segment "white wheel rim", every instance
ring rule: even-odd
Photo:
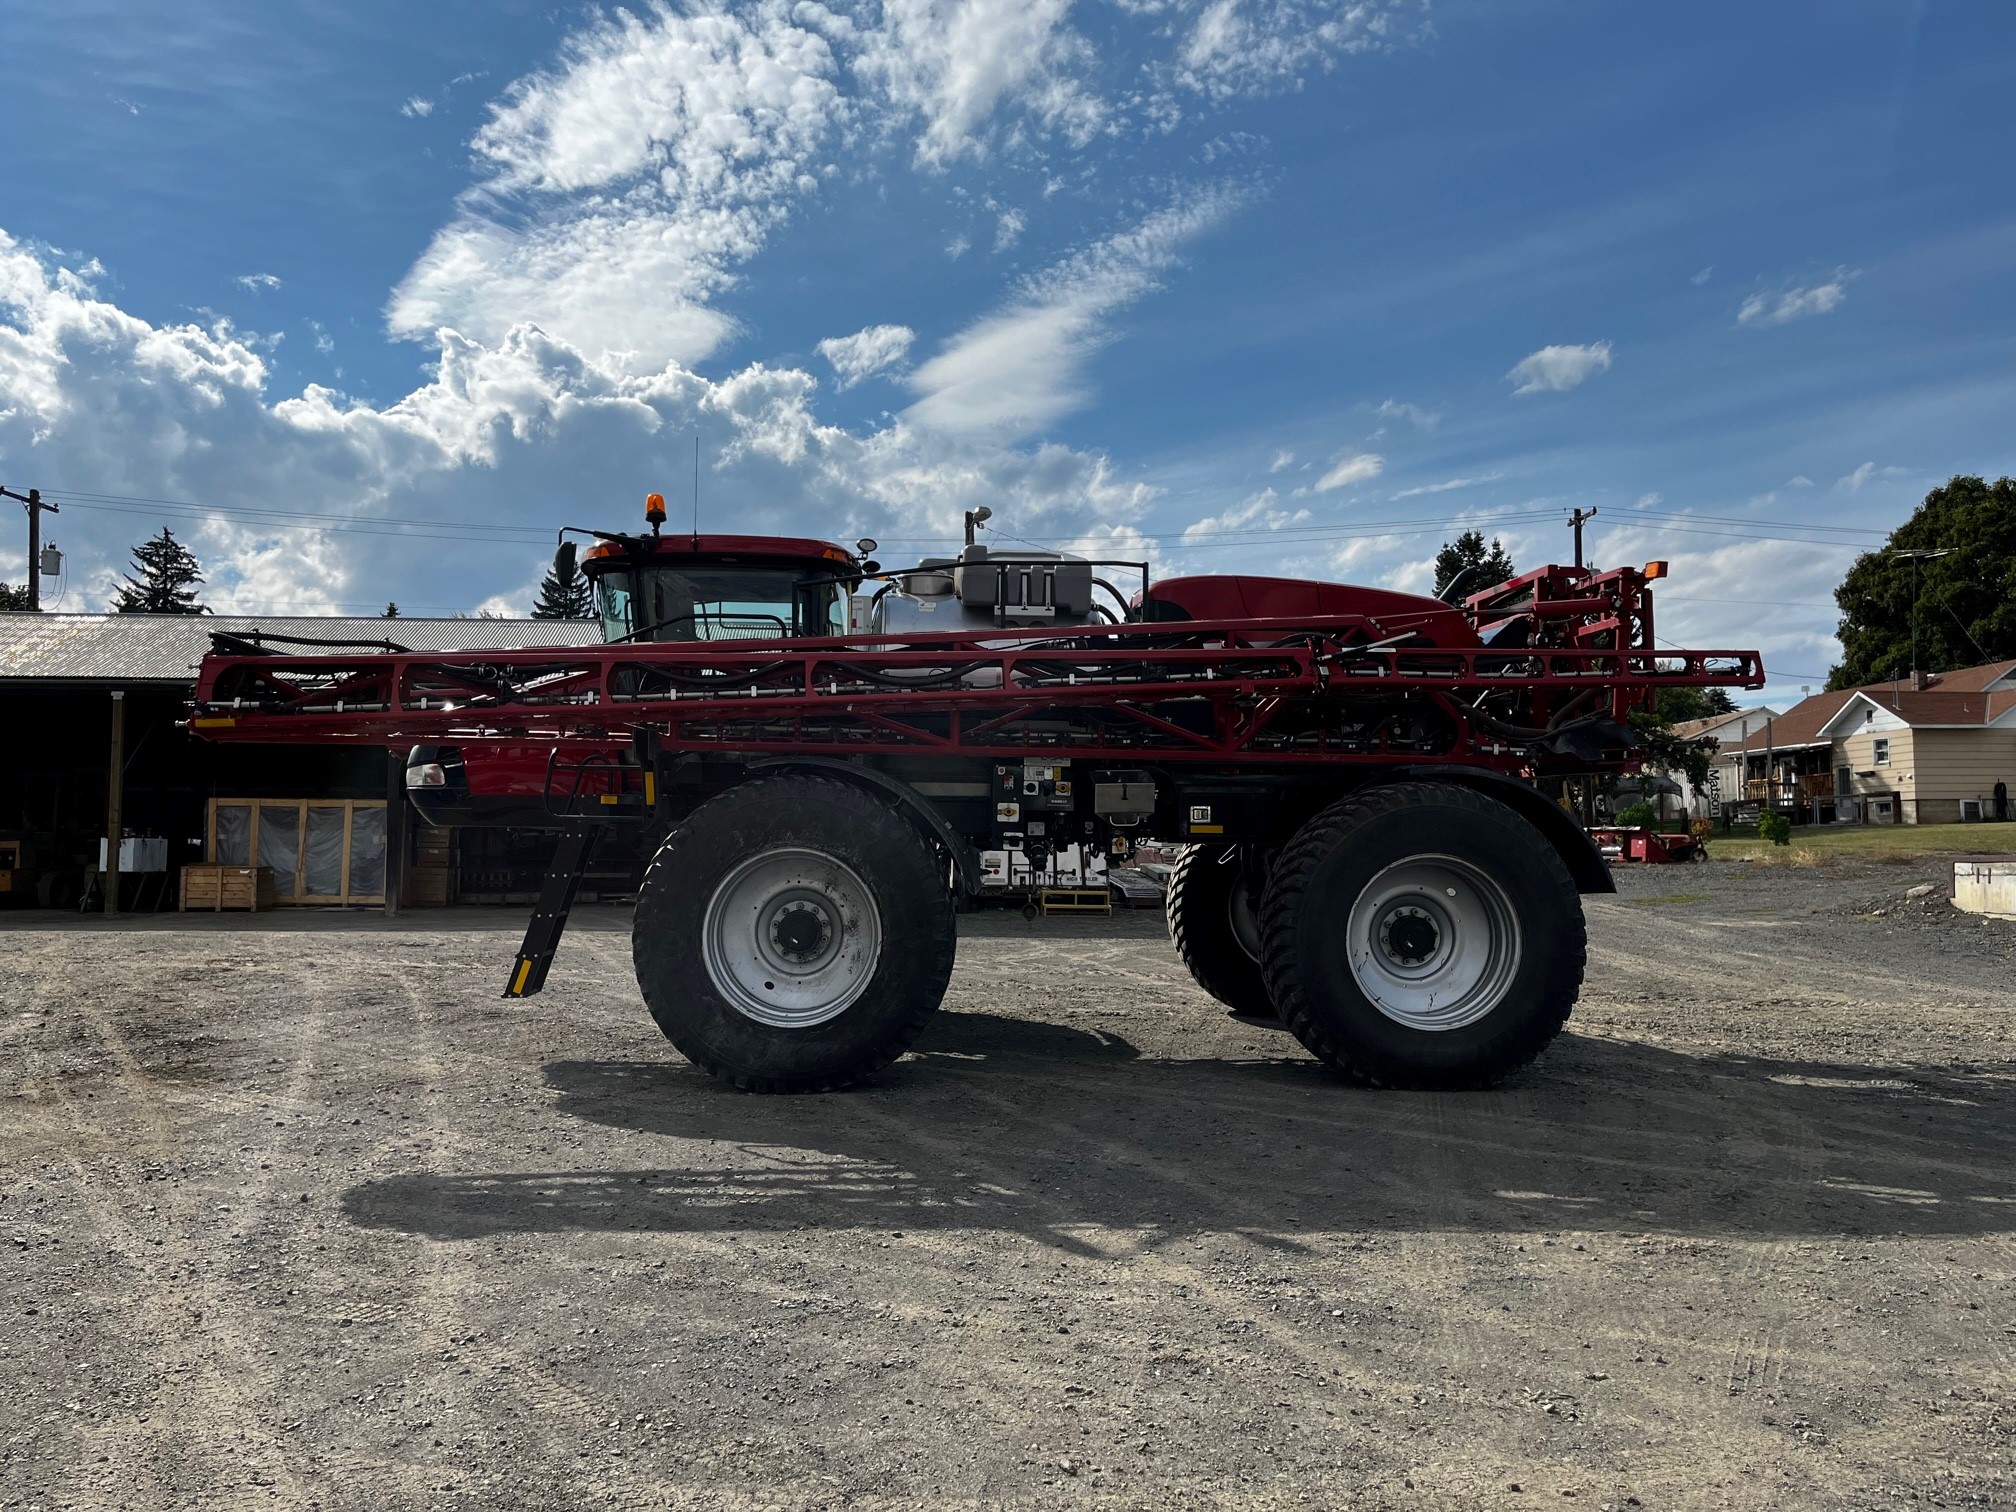
[[[718,993],[744,1016],[773,1028],[808,1028],[836,1018],[859,998],[877,969],[882,941],[880,916],[871,892],[855,872],[833,857],[807,848],[770,850],[742,862],[719,884],[707,905],[702,928],[704,965]]]
[[[1517,916],[1502,886],[1470,863],[1448,855],[1410,857],[1383,870],[1363,889],[1351,910],[1347,926],[1349,961],[1358,987],[1384,1016],[1407,1027],[1430,1032],[1455,1031],[1480,1021],[1504,1001],[1518,972],[1523,950]]]

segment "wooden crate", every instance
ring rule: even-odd
[[[406,877],[405,900],[407,907],[446,907],[450,900],[451,873],[446,867],[432,868],[410,868]]]
[[[183,866],[180,882],[180,906],[182,910],[199,909],[260,911],[274,906],[274,878],[270,868],[210,863],[200,863]]]

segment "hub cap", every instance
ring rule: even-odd
[[[730,1004],[749,1019],[778,1028],[807,1028],[837,1017],[857,1000],[874,974],[882,942],[880,916],[870,891],[857,874],[835,858],[816,851],[793,848],[765,852],[742,862],[719,884],[707,906],[702,928],[704,965],[714,986]]]
[[[1349,960],[1358,987],[1383,1015],[1409,1028],[1439,1032],[1463,1028],[1482,1019],[1504,1000],[1518,971],[1522,950],[1518,920],[1503,887],[1473,865],[1452,856],[1418,856],[1390,866],[1373,878],[1353,905],[1347,924]]]

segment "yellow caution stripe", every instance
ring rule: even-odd
[[[514,977],[510,993],[511,997],[522,996],[524,988],[533,964],[530,958],[522,959]]]
[[[1191,824],[1188,828],[1191,834],[1222,834],[1225,826],[1216,824]]]
[[[213,716],[211,717],[193,717],[190,723],[193,728],[209,728],[230,727],[236,725],[235,717],[225,716]]]

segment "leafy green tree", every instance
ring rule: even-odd
[[[538,598],[531,612],[533,619],[589,619],[594,617],[592,593],[588,580],[580,570],[571,551],[562,551],[542,581]]]
[[[400,611],[395,600],[388,603],[380,617],[391,619],[400,618]]]
[[[1460,534],[1454,542],[1446,543],[1435,558],[1434,593],[1438,598],[1465,569],[1475,568],[1462,580],[1458,596],[1465,597],[1487,590],[1517,575],[1517,570],[1499,538],[1493,537],[1487,549],[1481,531],[1469,530]]]
[[[29,587],[25,584],[18,588],[11,587],[4,583],[0,583],[0,611],[25,611],[31,608],[31,599]]]
[[[1650,802],[1639,800],[1619,810],[1614,817],[1615,824],[1622,827],[1653,827],[1657,822],[1657,811]]]
[[[2004,476],[1991,485],[1980,477],[1960,475],[1930,492],[1911,518],[1893,532],[1885,548],[1859,556],[1836,591],[1844,658],[1829,674],[1828,689],[1841,689],[1907,677],[1914,667],[1933,673],[2016,657],[2016,481]]]
[[[138,576],[128,574],[125,586],[118,590],[113,605],[116,612],[196,615],[210,612],[197,598],[197,588],[204,580],[197,558],[164,527],[158,537],[149,539],[134,548],[132,554]]]

